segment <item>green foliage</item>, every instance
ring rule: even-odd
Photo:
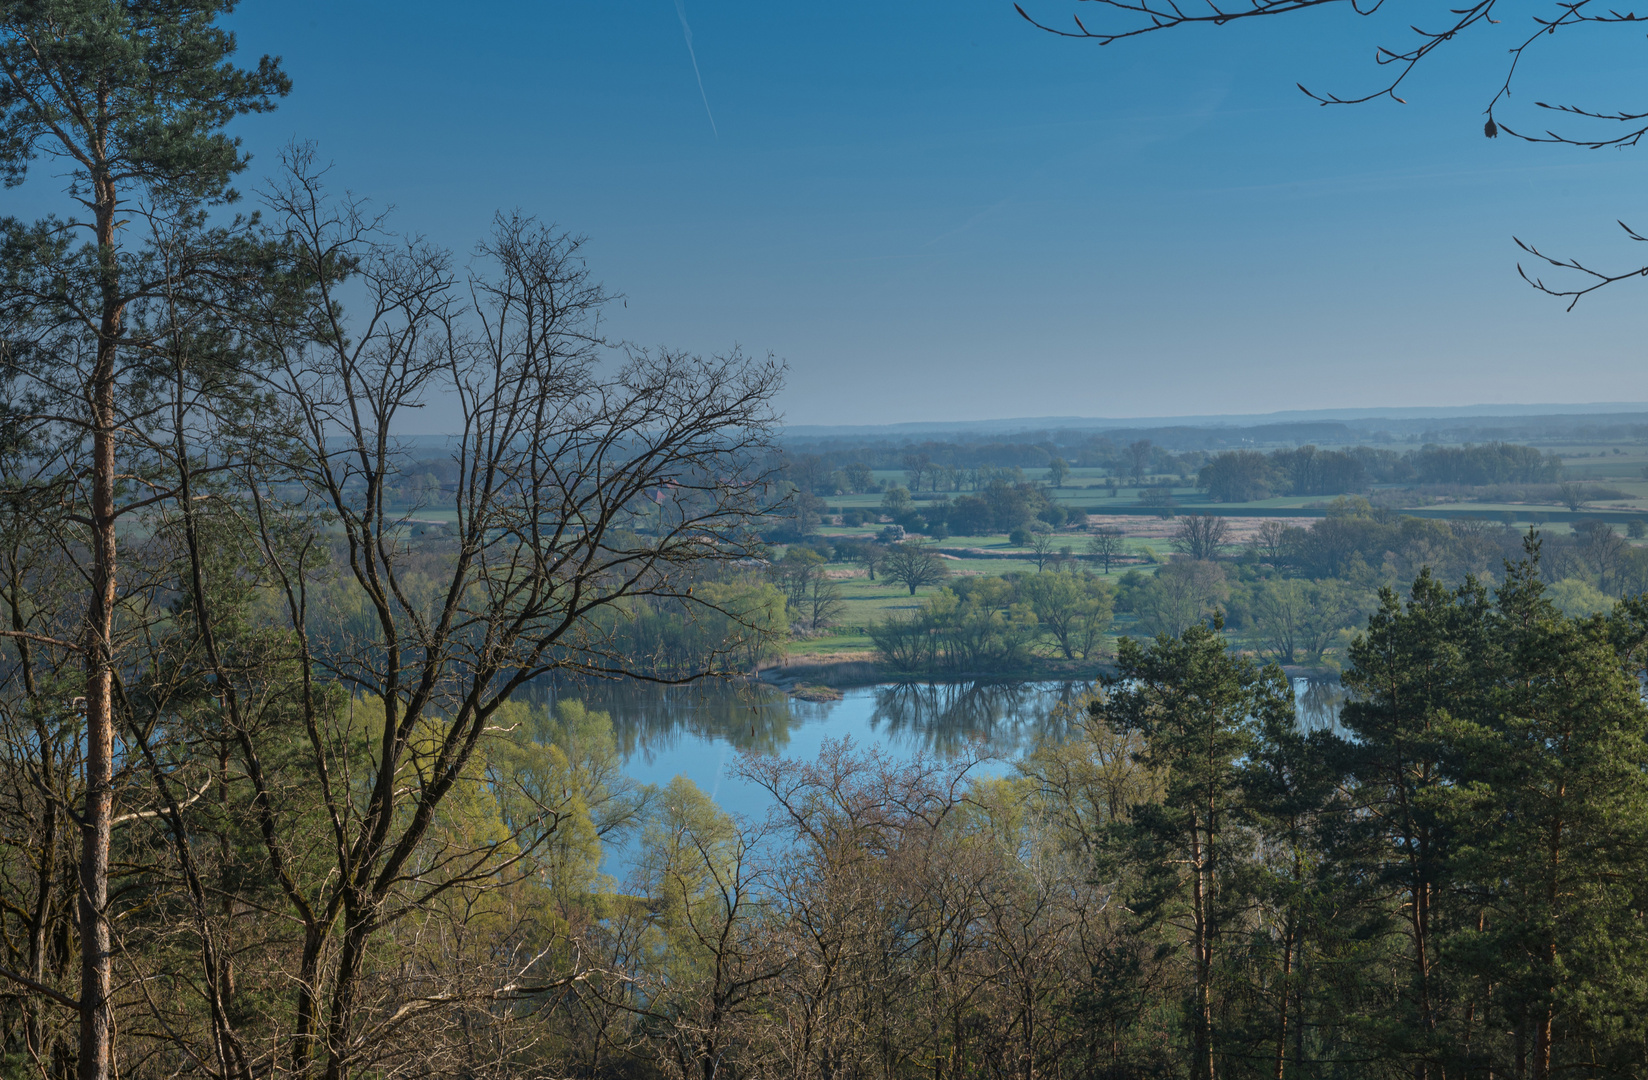
[[[1095,658],[1100,650],[1113,615],[1113,600],[1110,588],[1104,581],[1091,575],[1061,570],[1028,575],[1018,580],[1016,587],[1017,595],[1030,606],[1040,628],[1058,648],[1066,660]]]
[[[1028,604],[1017,601],[1013,585],[998,577],[971,580],[960,592],[948,588],[923,602],[917,612],[907,616],[892,615],[869,628],[870,637],[884,660],[900,672],[915,674],[943,671],[952,672],[1015,670],[1025,663],[1036,632],[1036,616]]]
[[[1213,499],[1223,502],[1244,502],[1268,499],[1283,482],[1267,456],[1257,451],[1241,450],[1221,453],[1201,469],[1198,478],[1198,487],[1205,489]]]
[[[245,163],[238,140],[223,133],[222,127],[236,115],[269,110],[291,85],[274,60],[265,56],[252,71],[233,66],[236,38],[216,21],[233,7],[228,3],[187,4],[174,2],[93,4],[61,0],[51,3],[15,5],[6,12],[0,57],[9,77],[0,87],[0,171],[10,186],[22,181],[28,161],[39,152],[70,164],[83,191],[103,182],[140,183],[173,198],[200,199],[216,197]]]
[[[1615,603],[1614,599],[1601,591],[1585,579],[1569,577],[1551,584],[1548,590],[1548,596],[1551,603],[1564,614],[1573,617],[1581,617],[1610,611]]]
[[[499,820],[531,855],[564,917],[572,907],[609,886],[600,873],[604,843],[615,843],[637,828],[648,801],[647,794],[625,775],[608,714],[588,710],[577,700],[562,700],[553,710],[513,702],[500,709],[493,724],[505,733],[489,750],[485,766],[489,788],[497,793]]]
[[[689,779],[679,775],[658,793],[641,833],[637,872],[652,906],[654,923],[659,933],[656,958],[671,978],[683,978],[710,960],[702,937],[712,937],[721,928],[720,885],[728,878],[739,855],[740,838],[732,819]]]
[[[1617,662],[1605,621],[1564,618],[1546,598],[1532,562],[1520,564],[1497,594],[1491,629],[1496,678],[1481,713],[1464,715],[1450,734],[1458,782],[1449,789],[1444,815],[1455,836],[1451,873],[1475,887],[1468,903],[1479,916],[1454,927],[1442,956],[1457,968],[1455,985],[1496,987],[1491,1008],[1532,1042],[1530,1058],[1537,1076],[1596,1066],[1625,1073],[1639,1068],[1648,992],[1648,936],[1640,932],[1641,884],[1648,867],[1648,716],[1639,685]],[[1511,1048],[1486,1042],[1477,1055],[1495,1071],[1511,1068]]]
[[[662,675],[710,671],[749,670],[762,660],[780,654],[788,638],[791,613],[786,596],[771,582],[735,580],[694,585],[690,595],[673,600],[641,598],[602,614],[591,626],[591,647],[622,656],[642,670]]]
[[[1224,569],[1218,563],[1185,559],[1178,559],[1161,567],[1153,577],[1139,576],[1129,581],[1125,575],[1123,591],[1128,608],[1137,617],[1138,625],[1146,634],[1176,636],[1208,616],[1229,596]]]
[[[1146,646],[1126,638],[1119,644],[1116,674],[1105,679],[1106,695],[1091,707],[1114,731],[1137,734],[1145,745],[1137,760],[1163,779],[1160,799],[1135,805],[1118,841],[1125,856],[1141,877],[1129,905],[1143,921],[1188,946],[1190,977],[1185,1003],[1191,1038],[1189,1062],[1192,1077],[1213,1077],[1216,1057],[1224,1051],[1225,1034],[1218,1019],[1231,965],[1222,948],[1246,908],[1241,869],[1250,860],[1253,837],[1241,820],[1248,798],[1244,765],[1258,754],[1262,731],[1288,731],[1294,714],[1291,688],[1278,668],[1263,669],[1230,655],[1222,636],[1205,626],[1192,626],[1177,638],[1163,634]]]
[[[1246,607],[1246,619],[1271,657],[1282,663],[1321,664],[1327,649],[1336,643],[1340,634],[1362,622],[1367,605],[1363,594],[1353,586],[1330,579],[1318,583],[1292,579],[1275,579],[1261,582],[1251,590]]]
[[[1533,447],[1496,442],[1452,447],[1426,445],[1409,456],[1417,478],[1421,483],[1479,485],[1514,483],[1552,482],[1560,479],[1562,466],[1558,455],[1543,453]]]
[[[1042,639],[1066,660],[1092,660],[1101,653],[1115,604],[1108,583],[1090,574],[1062,569],[1006,578],[966,577],[923,603],[916,613],[904,616],[894,614],[869,627],[870,636],[884,660],[898,671],[911,674],[946,672],[982,672],[1020,669],[1030,661],[1032,647]]]

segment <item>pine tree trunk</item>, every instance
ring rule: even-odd
[[[1288,1032],[1290,979],[1293,959],[1295,934],[1291,921],[1286,933],[1285,940],[1281,984],[1281,1009],[1277,1034],[1275,1059],[1273,1072],[1275,1080],[1283,1080],[1285,1071],[1286,1049]]]
[[[112,518],[113,457],[111,433],[100,423],[95,439],[93,488],[94,552],[93,588],[85,636],[86,693],[85,698],[86,754],[79,906],[81,949],[80,1032],[79,1080],[106,1080],[109,1074],[111,1023],[109,997],[111,978],[110,937],[106,914],[112,809],[112,766],[113,750],[111,645],[115,580],[115,542]],[[99,420],[110,414],[103,407],[112,387],[97,389]]]
[[[1206,879],[1209,854],[1203,847],[1199,825],[1192,824],[1192,864],[1194,869],[1192,891],[1196,985],[1193,1076],[1196,1080],[1213,1080],[1210,1013],[1211,947],[1208,905],[1210,900]]]
[[[107,1080],[110,1074],[112,1025],[110,932],[106,916],[112,813],[113,716],[112,709],[113,620],[116,597],[115,471],[115,356],[122,315],[114,240],[116,199],[113,184],[103,177],[98,183],[97,221],[103,301],[95,367],[87,388],[93,439],[91,518],[92,576],[84,634],[86,759],[79,903],[81,958],[79,1080]]]

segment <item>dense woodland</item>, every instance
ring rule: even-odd
[[[773,812],[759,820],[733,819],[684,779],[655,791],[624,779],[607,718],[566,700],[555,710],[502,701],[399,871],[388,874],[367,947],[353,960],[352,1017],[334,1045],[339,1075],[654,1076],[1630,1076],[1648,1066],[1643,884],[1648,878],[1648,717],[1640,693],[1648,613],[1635,601],[1602,618],[1570,619],[1551,605],[1531,557],[1491,592],[1472,581],[1450,590],[1423,572],[1405,597],[1386,589],[1343,677],[1353,695],[1336,730],[1301,731],[1282,673],[1235,655],[1215,622],[1120,648],[1116,672],[1070,720],[1070,738],[1045,743],[998,778],[980,774],[970,759],[900,761],[838,745],[813,762],[746,756],[738,770],[771,793]],[[233,698],[256,714],[236,722],[176,636],[173,667],[131,687],[150,736],[120,773],[122,816],[112,851],[118,1057],[126,1074],[303,1072],[305,1010],[333,1008],[348,922],[311,927],[340,872],[332,835],[369,802],[386,713],[383,701],[343,688],[306,699],[302,667],[269,656],[279,637],[253,619],[220,626],[222,647],[242,659]],[[6,922],[12,970],[35,959],[40,990],[6,997],[7,1070],[22,1077],[72,1066],[73,828],[34,779],[73,776],[73,731],[36,711],[53,757],[31,757],[21,713],[8,708]],[[441,727],[430,718],[396,776],[427,790]],[[391,829],[406,838],[417,803]]]

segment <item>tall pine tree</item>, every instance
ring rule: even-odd
[[[113,808],[115,628],[119,598],[117,525],[132,509],[156,496],[122,491],[122,442],[145,407],[157,344],[133,316],[133,309],[186,292],[201,262],[143,251],[142,222],[158,235],[198,219],[199,207],[231,198],[230,179],[246,166],[246,156],[223,128],[236,115],[268,109],[289,87],[276,62],[265,56],[252,70],[234,66],[235,37],[217,23],[234,5],[226,0],[18,0],[0,5],[0,171],[9,187],[22,182],[32,159],[45,155],[67,179],[67,216],[37,222],[1,221],[0,308],[7,326],[4,362],[8,378],[34,380],[7,418],[15,428],[59,423],[80,447],[73,452],[75,512],[89,556],[83,629],[75,646],[83,657],[86,744],[79,908],[81,966],[78,1074],[82,1080],[103,1080],[111,1074],[111,941],[107,915],[109,860]]]

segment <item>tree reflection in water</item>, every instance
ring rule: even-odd
[[[1293,680],[1296,703],[1296,714],[1299,727],[1307,732],[1322,729],[1338,732],[1340,712],[1345,700],[1345,690],[1337,677],[1325,679],[1297,678]]]
[[[1089,682],[971,683],[900,683],[875,687],[875,709],[869,720],[872,731],[942,756],[953,756],[971,750],[1008,758],[1029,750],[1044,740],[1064,741],[1072,725],[1072,710],[1067,707],[1092,687]]]
[[[611,715],[617,747],[627,761],[638,757],[649,763],[688,743],[717,741],[739,750],[767,754],[786,754],[796,728],[827,724],[829,737],[851,736],[862,744],[895,745],[905,752],[921,751],[947,757],[970,752],[1006,759],[1028,751],[1042,740],[1061,741],[1070,736],[1075,702],[1093,686],[1087,682],[1019,682],[897,683],[847,690],[843,701],[814,703],[791,698],[767,684],[740,682],[711,682],[671,687],[632,680],[583,680],[539,683],[525,696],[536,703],[549,705],[562,696]],[[1300,728],[1336,730],[1345,694],[1337,679],[1293,679]]]
[[[533,686],[532,701],[552,706],[557,697],[581,701],[590,709],[610,715],[617,747],[626,760],[639,755],[650,762],[656,754],[669,750],[680,737],[723,740],[738,750],[770,754],[783,753],[794,727],[826,719],[829,703],[817,704],[796,700],[763,683],[709,681],[672,686],[627,679],[550,681]]]
[[[850,736],[865,744],[897,744],[906,752],[923,751],[948,757],[968,751],[1006,758],[1027,750],[1044,738],[1065,739],[1069,728],[1068,709],[1059,709],[1090,689],[1087,682],[1003,683],[901,683],[847,690],[843,701],[814,703],[793,699],[768,685],[739,682],[708,682],[684,686],[666,686],[631,680],[566,680],[537,683],[526,697],[535,703],[552,706],[557,698],[575,699],[611,716],[616,744],[626,760],[638,757],[650,762],[685,741],[723,740],[737,750],[769,754],[785,754],[794,730],[804,725],[829,724],[832,737]]]

